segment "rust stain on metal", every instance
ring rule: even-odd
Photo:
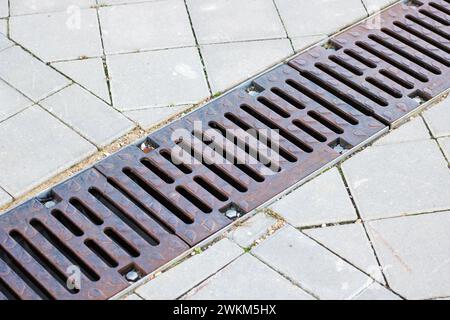
[[[236,218],[251,211],[295,184],[383,132],[390,125],[417,109],[423,102],[450,87],[450,4],[448,0],[404,2],[335,37],[325,47],[315,47],[216,100],[193,113],[151,134],[144,143],[133,145],[101,161],[86,171],[51,189],[46,199],[35,198],[0,216],[0,299],[107,299],[228,225]],[[382,28],[373,29],[379,21]]]

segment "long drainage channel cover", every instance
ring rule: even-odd
[[[432,0],[401,3],[339,35],[323,46],[315,47],[177,121],[152,134],[143,142],[128,147],[54,188],[43,197],[34,198],[0,216],[0,299],[106,299],[126,288],[133,282],[155,270],[231,223],[312,174],[349,154],[416,110],[422,104],[450,87],[450,0]]]

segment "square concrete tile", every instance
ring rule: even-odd
[[[325,40],[328,37],[325,35],[317,35],[313,36],[297,37],[291,39],[295,52],[298,52],[304,50],[309,47]]]
[[[396,2],[398,2],[398,0],[362,0],[362,1],[366,8],[369,13],[369,14],[373,14],[377,13],[386,7]]]
[[[278,40],[273,40],[231,43],[224,44],[206,45],[201,47],[202,54],[205,64],[213,93],[223,92],[235,85],[253,76],[293,54],[291,45],[288,39],[280,39]]]
[[[38,13],[43,13],[61,11],[74,11],[80,8],[88,8],[96,5],[96,0],[10,0],[11,15],[18,15]]]
[[[205,251],[181,263],[140,287],[136,291],[137,294],[145,299],[158,300],[172,300],[180,297],[209,277],[243,254],[243,250],[231,241],[227,239],[223,239]]]
[[[438,142],[442,149],[448,161],[450,162],[450,137],[446,138],[442,138],[438,139]]]
[[[0,80],[0,100],[2,105],[0,109],[0,122],[11,116],[16,113],[19,112],[25,108],[30,106],[34,103],[15,89],[10,86],[3,81]]]
[[[184,296],[183,299],[188,300],[310,300],[314,298],[293,284],[288,280],[251,255],[245,254],[217,273]]]
[[[12,41],[7,38],[5,34],[1,33],[3,34],[0,34],[0,51],[11,47],[15,45]]]
[[[383,267],[388,281],[392,289],[408,299],[427,299],[450,296],[450,252],[448,244],[450,243],[450,212],[440,213],[428,214],[375,221],[368,223],[368,230],[378,256]]]
[[[190,106],[169,106],[167,107],[157,107],[153,108],[130,111],[124,112],[125,115],[139,125],[142,129],[146,130],[161,123],[162,123],[173,116],[177,115]]]
[[[228,237],[239,245],[244,248],[249,248],[257,240],[265,235],[269,230],[278,220],[264,212],[261,212],[246,220],[230,231]]]
[[[0,187],[0,207],[4,206],[13,201],[12,197],[2,189]]]
[[[10,34],[11,38],[27,48],[41,59],[47,62],[76,59],[82,57],[88,57],[99,56],[103,54],[101,43],[97,14],[95,9],[77,9],[72,12],[62,12],[11,17],[10,22]]]
[[[160,0],[97,0],[100,6],[104,5],[108,5],[125,4],[129,4],[136,3],[145,2],[162,1]]]
[[[128,132],[134,128],[134,124],[119,112],[84,89],[77,85],[73,85],[64,89],[44,100],[39,104],[71,127],[81,135],[100,148],[107,145]]]
[[[423,140],[427,140],[431,139],[429,132],[422,118],[419,116],[393,130],[375,142],[374,145],[382,145],[399,143],[404,142],[416,141]]]
[[[333,168],[292,192],[272,205],[271,209],[281,215],[284,219],[295,227],[301,227],[319,225],[327,223],[335,223],[347,221],[353,221],[357,219],[357,216],[341,177],[337,169]]]
[[[424,118],[428,125],[434,137],[436,138],[446,136],[450,136],[450,97],[423,113]]]
[[[0,52],[0,77],[27,96],[35,101],[38,101],[57,91],[71,83],[68,79],[61,75],[50,67],[41,62],[28,53],[16,46]]]
[[[96,148],[47,112],[37,106],[33,106],[0,124],[0,162],[4,168],[0,173],[0,185],[14,197],[19,197],[50,178],[94,153]]]
[[[108,56],[107,61],[111,80],[112,94],[114,106],[122,111],[152,107],[176,105],[194,104],[208,97],[209,93],[202,66],[198,52],[196,48],[182,48],[150,52]]]
[[[107,102],[111,104],[106,76],[102,58],[93,58],[91,59],[86,59],[69,61],[59,62],[52,64],[55,68],[82,86]]]
[[[205,44],[225,42],[264,39],[283,38],[287,36],[272,0],[214,0],[206,1],[188,0],[187,2],[189,11],[191,15],[195,32],[198,40],[200,44]]]
[[[254,249],[253,252],[257,257],[270,266],[299,285],[303,289],[321,299],[348,299],[353,297],[371,284],[374,281],[343,260],[290,226],[286,226],[278,231],[272,236]]]
[[[287,0],[275,0],[288,33],[289,37],[293,38],[306,36],[321,35],[329,35],[366,17],[367,13],[364,6],[360,0],[323,0],[309,1]]]
[[[0,19],[0,33],[4,35],[7,35],[8,29],[8,24],[7,19]]]
[[[9,15],[9,8],[8,1],[10,0],[0,0],[0,16],[1,18],[10,16]]]
[[[343,170],[348,182],[353,196],[363,219],[373,219],[450,209],[450,170],[435,141],[419,141],[372,147],[365,150],[351,158],[342,165]]]
[[[114,53],[133,52],[144,50],[191,46],[195,46],[195,41],[186,8],[183,0],[167,0],[169,1],[147,2],[137,4],[107,7],[101,8],[99,11],[105,50],[109,54]]]

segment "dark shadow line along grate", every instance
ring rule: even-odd
[[[399,121],[416,109],[425,101],[450,88],[450,0],[432,0],[401,3],[335,37],[326,46],[317,46],[255,79],[249,85],[240,87],[187,116],[150,135],[146,141],[146,148],[132,145],[98,163],[92,168],[51,189],[47,199],[35,198],[0,216],[0,299],[106,299],[126,288],[133,281],[150,273],[232,222],[235,217],[249,212],[288,188],[383,132],[390,125]],[[273,129],[279,132],[279,151],[266,154],[256,152],[252,154],[257,161],[250,162],[249,154],[261,134],[248,129]],[[184,162],[170,156],[175,147],[191,160]],[[173,135],[182,128],[188,133],[189,139],[172,139]],[[74,281],[74,274],[78,276],[82,287],[66,286]],[[221,164],[210,160],[226,155],[232,155]],[[266,139],[262,148],[273,149],[274,141]],[[274,167],[272,156],[278,156],[279,160]],[[381,28],[373,29],[380,22]]]

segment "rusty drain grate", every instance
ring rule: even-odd
[[[234,219],[256,208],[298,182],[354,151],[358,147],[385,132],[389,125],[400,121],[427,100],[450,87],[450,0],[432,1],[410,1],[394,6],[383,13],[341,34],[322,47],[316,47],[212,102],[195,112],[150,135],[145,141],[128,147],[54,188],[44,196],[33,199],[0,216],[0,299],[107,299],[231,223]],[[381,28],[373,29],[380,22]]]

